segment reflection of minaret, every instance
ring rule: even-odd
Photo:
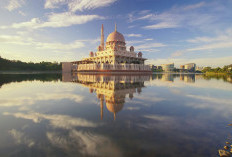
[[[102,94],[101,103],[101,107],[100,105],[101,109],[101,121],[103,118],[103,110],[104,102],[104,98]]]
[[[104,28],[102,23],[101,32],[101,49],[103,52],[104,48]]]
[[[104,95],[100,94],[97,95],[97,96],[100,100],[101,116],[101,121],[103,118],[103,113],[104,99]]]

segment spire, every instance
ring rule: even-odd
[[[115,33],[117,30],[117,24],[115,22]]]
[[[101,45],[101,50],[104,50],[104,27],[102,23],[101,32],[101,44],[100,47]]]

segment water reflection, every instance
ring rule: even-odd
[[[69,74],[48,76],[30,75],[11,75],[0,77],[1,86],[0,93],[0,156],[90,156],[154,156],[193,157],[218,156],[217,150],[223,148],[226,138],[231,130],[228,130],[224,127],[232,120],[232,88],[229,82],[230,78],[220,77],[211,77],[203,75],[179,74],[127,75],[90,75],[78,73],[74,75]],[[116,118],[115,122],[112,117]],[[58,81],[62,78],[62,82]]]
[[[143,82],[151,80],[150,79],[150,75],[98,75],[80,74],[80,73],[72,75],[67,73],[62,76],[62,81],[67,82],[73,82],[82,84],[84,86],[89,88],[89,92],[92,93],[96,93],[97,97],[98,98],[100,102],[101,114],[101,119],[103,119],[103,111],[104,103],[109,112],[110,111],[114,116],[114,120],[115,120],[117,112],[121,111],[124,105],[127,94],[130,99],[133,99],[133,94],[136,93],[140,94],[142,92],[142,88],[145,87]]]

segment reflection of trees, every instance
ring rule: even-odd
[[[13,82],[32,81],[36,80],[43,81],[57,81],[61,79],[61,74],[1,74],[0,77],[0,87],[5,84]]]
[[[209,73],[203,75],[203,77],[204,79],[209,80],[213,79],[222,80],[226,82],[232,83],[232,75],[222,74],[209,74],[211,73],[207,74]]]

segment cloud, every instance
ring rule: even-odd
[[[201,2],[199,3],[185,6],[184,9],[185,10],[190,10],[200,8],[206,5],[206,3],[205,2]]]
[[[57,42],[49,43],[35,41],[35,40],[29,37],[28,38],[22,35],[23,36],[19,36],[15,35],[13,36],[7,35],[0,35],[0,42],[3,43],[9,44],[22,45],[30,45],[34,47],[35,48],[39,49],[56,50],[71,50],[81,48],[85,46],[85,44],[81,41],[77,40],[73,42],[69,43],[66,44]]]
[[[25,0],[9,0],[9,2],[7,6],[5,7],[8,11],[12,11],[18,8],[23,7],[21,6],[25,4]]]
[[[192,48],[187,49],[187,51],[192,51],[207,50],[219,49],[224,48],[231,48],[232,46],[232,41],[228,42],[225,42],[215,43],[204,45],[198,47]]]
[[[171,54],[172,57],[175,57],[180,56],[184,54],[188,53],[192,51],[210,50],[220,49],[231,48],[232,46],[232,30],[230,29],[228,29],[223,32],[219,33],[219,35],[212,37],[214,36],[209,37],[205,36],[199,37],[194,37],[196,38],[185,40],[189,43],[195,44],[193,45],[195,46],[190,45],[192,46],[183,50],[178,50]]]
[[[175,28],[179,26],[175,23],[164,22],[160,22],[160,23],[152,25],[145,26],[142,28],[149,29],[158,29],[171,28]]]
[[[45,4],[45,8],[57,8],[64,5],[67,5],[69,9],[69,11],[73,12],[78,11],[90,10],[103,7],[106,7],[112,4],[118,0],[46,0]]]
[[[28,146],[29,147],[31,147],[35,145],[35,144],[34,140],[33,140],[29,138],[25,135],[23,135],[25,134],[21,132],[14,129],[13,129],[9,131],[9,133],[13,138],[14,139],[16,144],[24,144]]]
[[[13,28],[17,29],[21,28],[36,29],[50,27],[52,28],[67,27],[74,25],[82,24],[98,19],[104,19],[104,17],[97,15],[77,15],[73,13],[69,12],[65,12],[61,13],[52,13],[48,15],[47,20],[45,22],[38,18],[32,18],[30,21],[18,23],[14,23],[10,26],[1,26],[0,28],[2,29]]]
[[[143,40],[150,41],[154,39],[151,38],[148,38],[146,39]]]
[[[141,44],[136,46],[136,50],[137,49],[141,51],[148,51],[155,52],[160,51],[153,48],[163,47],[167,46],[166,45],[162,43],[144,43],[146,44]]]
[[[125,34],[125,36],[130,37],[142,37],[142,34]]]
[[[199,3],[187,5],[175,6],[165,11],[161,12],[148,12],[144,14],[141,15],[140,12],[133,12],[128,15],[129,22],[132,22],[142,20],[146,20],[150,23],[142,27],[145,29],[159,29],[176,28],[197,29],[203,30],[206,31],[215,31],[218,26],[223,24],[221,22],[219,23],[218,21],[221,21],[221,18],[230,17],[231,13],[229,12],[224,13],[224,10],[228,10],[227,6],[223,6],[222,4],[214,3],[209,3],[201,2]],[[216,9],[220,7],[224,8],[222,9]]]

